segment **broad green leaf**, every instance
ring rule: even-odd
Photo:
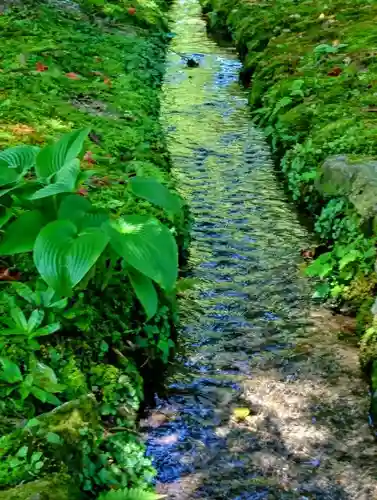
[[[318,276],[322,278],[328,275],[332,271],[333,267],[333,263],[331,251],[323,254],[313,261],[307,268],[305,272],[307,276]]]
[[[35,295],[33,291],[26,284],[19,282],[14,282],[12,283],[12,287],[16,292],[17,294],[25,300],[30,303],[33,303],[35,299]]]
[[[41,362],[37,362],[33,368],[31,372],[33,379],[33,385],[37,386],[42,389],[46,390],[48,392],[61,392],[64,388],[63,384],[59,384],[54,370],[50,367]]]
[[[0,243],[0,255],[12,255],[20,253],[28,252],[32,250],[37,236],[44,224],[45,220],[41,212],[37,210],[33,210],[22,214],[6,228],[5,233]]]
[[[30,198],[32,200],[40,199],[59,194],[64,193],[68,193],[76,191],[76,183],[80,170],[80,165],[79,160],[75,159],[69,163],[63,166],[61,170],[57,173],[56,178],[56,182],[48,185],[35,192]]]
[[[139,272],[129,268],[128,273],[129,277],[137,297],[142,305],[145,311],[148,320],[152,318],[156,314],[158,305],[158,298],[156,290],[151,279]]]
[[[58,331],[61,327],[60,323],[53,323],[51,324],[50,324],[33,332],[32,337],[36,337],[49,335]]]
[[[9,167],[16,170],[19,174],[25,172],[29,169],[35,165],[36,157],[41,148],[35,146],[19,145],[5,150],[0,153],[0,162],[6,162]]]
[[[90,130],[87,128],[68,133],[62,136],[60,140],[54,144],[49,145],[42,149],[37,156],[36,161],[36,174],[39,179],[46,179],[56,173],[66,164],[70,162],[79,155],[83,147],[84,142]]]
[[[11,308],[10,312],[13,320],[17,328],[23,330],[21,331],[27,332],[28,325],[27,322],[25,315],[22,310],[18,307],[17,306],[12,308]]]
[[[40,326],[44,318],[44,311],[42,310],[35,309],[30,316],[27,325],[27,329],[30,334],[32,332]]]
[[[73,194],[65,197],[60,204],[58,212],[58,219],[62,219],[69,220],[75,224],[79,230],[92,227],[100,227],[110,219],[106,211],[97,209],[85,198],[78,195]]]
[[[1,228],[11,219],[13,215],[13,211],[9,208],[4,206],[0,206],[0,228]]]
[[[27,457],[29,449],[29,447],[28,446],[24,446],[20,448],[16,454],[17,457],[23,458]]]
[[[108,230],[111,240],[111,244],[116,252],[130,265],[159,284],[162,288],[169,291],[173,289],[178,275],[178,252],[175,240],[168,228],[161,223],[157,219],[144,216],[127,216],[118,220],[112,225],[108,224]]]
[[[49,432],[46,434],[46,438],[49,443],[54,444],[61,444],[64,442],[62,438],[57,434],[53,432]]]
[[[0,160],[0,186],[4,186],[15,183],[19,179],[20,175],[15,168],[10,168],[7,163],[3,160]]]
[[[33,255],[34,261],[38,271],[47,284],[57,292],[63,295],[69,295],[71,290],[71,284],[66,264],[66,256],[71,242],[77,233],[76,225],[68,221],[55,221],[46,225],[40,232],[35,242]]]
[[[20,370],[17,364],[8,359],[4,357],[0,357],[0,379],[8,383],[16,383],[22,381],[22,375]]]
[[[339,270],[341,270],[349,264],[349,263],[354,262],[358,260],[363,257],[363,256],[360,251],[359,251],[355,249],[352,249],[340,260],[339,265]]]
[[[78,284],[95,263],[104,250],[108,243],[109,239],[107,235],[102,231],[98,229],[89,229],[79,233],[76,227],[72,222],[65,220],[59,220],[50,223],[43,228],[36,240],[34,248],[34,262],[41,276],[46,282],[51,287],[59,294],[64,295],[70,295],[71,289]]]
[[[96,229],[91,229],[81,233],[76,240],[74,240],[67,254],[66,259],[67,265],[72,287],[76,286],[96,262],[105,249],[109,241],[107,234],[100,230]]]
[[[182,206],[179,196],[173,193],[166,187],[153,178],[149,178],[136,176],[130,179],[129,184],[130,191],[135,195],[145,199],[150,202],[172,213],[179,213]]]

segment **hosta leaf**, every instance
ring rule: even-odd
[[[8,383],[16,383],[22,381],[22,375],[20,370],[17,364],[6,358],[0,356],[0,379]]]
[[[110,219],[106,211],[97,209],[85,198],[78,195],[73,194],[65,197],[60,204],[58,212],[58,219],[64,219],[72,221],[77,227],[80,230],[91,227],[100,227]]]
[[[128,273],[130,280],[135,292],[137,297],[142,305],[145,311],[148,320],[152,318],[156,314],[158,305],[158,298],[156,290],[151,279],[139,272],[135,270],[129,269]]]
[[[49,286],[62,295],[69,295],[71,290],[71,285],[65,260],[65,256],[68,251],[69,245],[77,233],[76,226],[68,221],[55,221],[46,225],[39,234],[35,242],[33,256],[36,267],[41,276]]]
[[[13,169],[16,169],[19,174],[26,171],[35,165],[37,155],[41,148],[34,146],[21,145],[10,148],[0,152],[0,162],[6,162],[9,167]]]
[[[48,185],[35,192],[30,198],[32,200],[40,199],[51,196],[63,193],[67,193],[74,192],[76,188],[76,183],[78,176],[80,172],[80,165],[79,160],[75,159],[63,166],[56,176],[56,182]]]
[[[130,265],[159,284],[164,290],[172,290],[175,284],[178,273],[178,252],[175,240],[168,228],[161,223],[156,219],[145,216],[127,216],[108,226],[111,243],[115,251]]]
[[[172,213],[179,213],[182,206],[179,196],[173,193],[166,187],[153,178],[141,177],[137,176],[130,179],[129,184],[130,191],[134,194]]]
[[[13,215],[13,211],[10,209],[4,206],[0,206],[0,228],[1,228],[11,219]]]
[[[95,263],[107,245],[108,241],[108,236],[102,231],[98,229],[91,229],[78,233],[77,227],[71,222],[66,220],[60,220],[52,222],[45,226],[38,236],[35,243],[34,250],[34,261],[39,272],[42,277],[47,283],[51,287],[58,293],[62,295],[69,295],[73,287],[78,284],[85,275]]]
[[[107,235],[103,231],[96,229],[92,229],[82,233],[74,240],[67,254],[66,261],[72,287],[78,284],[95,263],[107,246],[109,239]]]
[[[10,168],[7,163],[3,160],[0,160],[0,186],[5,186],[11,184],[15,182],[19,179],[20,175],[15,168]]]
[[[46,179],[57,172],[66,164],[70,162],[79,155],[83,147],[84,142],[90,130],[87,128],[68,133],[62,136],[60,140],[54,144],[49,145],[42,149],[37,156],[36,161],[36,174],[39,179]]]
[[[45,220],[41,212],[37,210],[33,210],[22,214],[13,222],[6,227],[5,233],[0,244],[0,255],[13,255],[19,253],[28,252],[32,250],[37,236],[44,224]]]

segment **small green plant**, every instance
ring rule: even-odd
[[[59,383],[53,370],[48,366],[38,361],[33,357],[30,358],[27,372],[22,374],[20,367],[8,358],[0,357],[0,391],[5,397],[9,396],[14,392],[18,393],[22,401],[26,400],[29,396],[33,396],[42,402],[54,405],[59,405],[60,401],[55,394],[61,392],[65,387]]]

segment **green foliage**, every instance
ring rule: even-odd
[[[170,231],[156,219],[145,216],[127,216],[114,221],[101,210],[96,210],[90,202],[72,194],[79,189],[80,163],[77,157],[81,152],[90,129],[84,129],[64,135],[59,141],[44,148],[36,156],[32,179],[28,180],[29,171],[24,164],[23,149],[19,164],[26,177],[14,181],[15,186],[20,192],[9,208],[14,212],[29,206],[32,210],[22,213],[16,220],[5,225],[3,238],[0,244],[0,253],[7,255],[33,250],[34,263],[40,275],[59,296],[71,296],[73,290],[95,265],[109,244],[130,267],[131,283],[135,285],[136,294],[145,308],[148,319],[157,311],[157,295],[149,277],[166,290],[173,290],[178,272],[178,252],[175,240]],[[134,193],[175,213],[180,207],[178,198],[156,180],[140,179],[136,178],[131,185]],[[6,171],[12,168],[9,164],[2,167]],[[136,271],[143,276],[138,279]],[[25,157],[28,165],[30,157]],[[39,184],[45,185],[40,189]]]
[[[139,489],[133,488],[131,489],[121,490],[105,493],[100,495],[98,500],[156,500],[164,498],[164,495],[158,495],[152,492]]]
[[[174,310],[174,292],[177,273],[177,250],[175,241],[187,245],[186,213],[180,198],[170,190],[169,163],[158,115],[158,92],[161,81],[165,35],[156,29],[166,27],[163,2],[134,1],[135,12],[127,12],[132,5],[82,0],[77,11],[64,4],[55,7],[39,4],[29,8],[7,8],[0,18],[2,42],[0,49],[1,118],[0,131],[0,250],[3,266],[8,267],[22,282],[2,282],[7,295],[0,295],[0,309],[4,331],[15,327],[21,334],[1,336],[0,397],[1,430],[7,432],[0,444],[0,483],[3,488],[66,471],[89,499],[113,488],[146,490],[154,472],[143,446],[136,438],[135,421],[143,390],[143,383],[136,364],[129,358],[134,356],[141,365],[151,354],[160,361],[164,353],[155,348],[160,339],[170,339]],[[150,344],[143,348],[136,343],[148,324],[156,329]],[[60,324],[60,330],[27,341],[29,334],[54,324]],[[135,242],[145,242],[147,263],[143,268],[143,256],[136,256]],[[167,247],[168,262],[154,243],[154,238]],[[85,403],[91,390],[96,399],[87,413]],[[26,444],[29,450],[26,457],[15,456]],[[26,422],[27,444],[23,441],[22,422]],[[142,217],[143,222],[133,220],[125,222],[128,217]],[[45,413],[58,404],[54,396],[62,402],[53,412]],[[130,254],[137,268],[123,256]],[[15,309],[16,325],[10,311]],[[117,243],[111,240],[114,230]]]

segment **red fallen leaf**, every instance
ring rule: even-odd
[[[75,80],[81,79],[79,78],[81,77],[77,74],[73,72],[69,72],[68,74],[67,72],[65,76],[70,79]]]
[[[88,195],[88,190],[85,188],[81,187],[77,192],[78,195],[85,197]]]
[[[128,9],[128,13],[131,15],[135,15],[136,13],[136,8],[133,7],[129,7]]]
[[[84,156],[83,159],[89,163],[92,164],[96,163],[95,162],[95,160],[92,155],[94,154],[90,151],[87,151]]]
[[[20,279],[21,275],[21,272],[11,271],[7,268],[1,268],[0,271],[0,280],[3,281],[16,281]]]
[[[48,66],[44,65],[42,62],[38,61],[36,64],[36,71],[40,72],[44,72],[44,71],[48,70]]]
[[[332,76],[336,77],[340,75],[342,72],[342,68],[335,66],[332,70],[328,72],[328,76]]]
[[[110,86],[110,88],[112,84],[110,79],[106,77],[104,80],[104,82],[105,84]]]

